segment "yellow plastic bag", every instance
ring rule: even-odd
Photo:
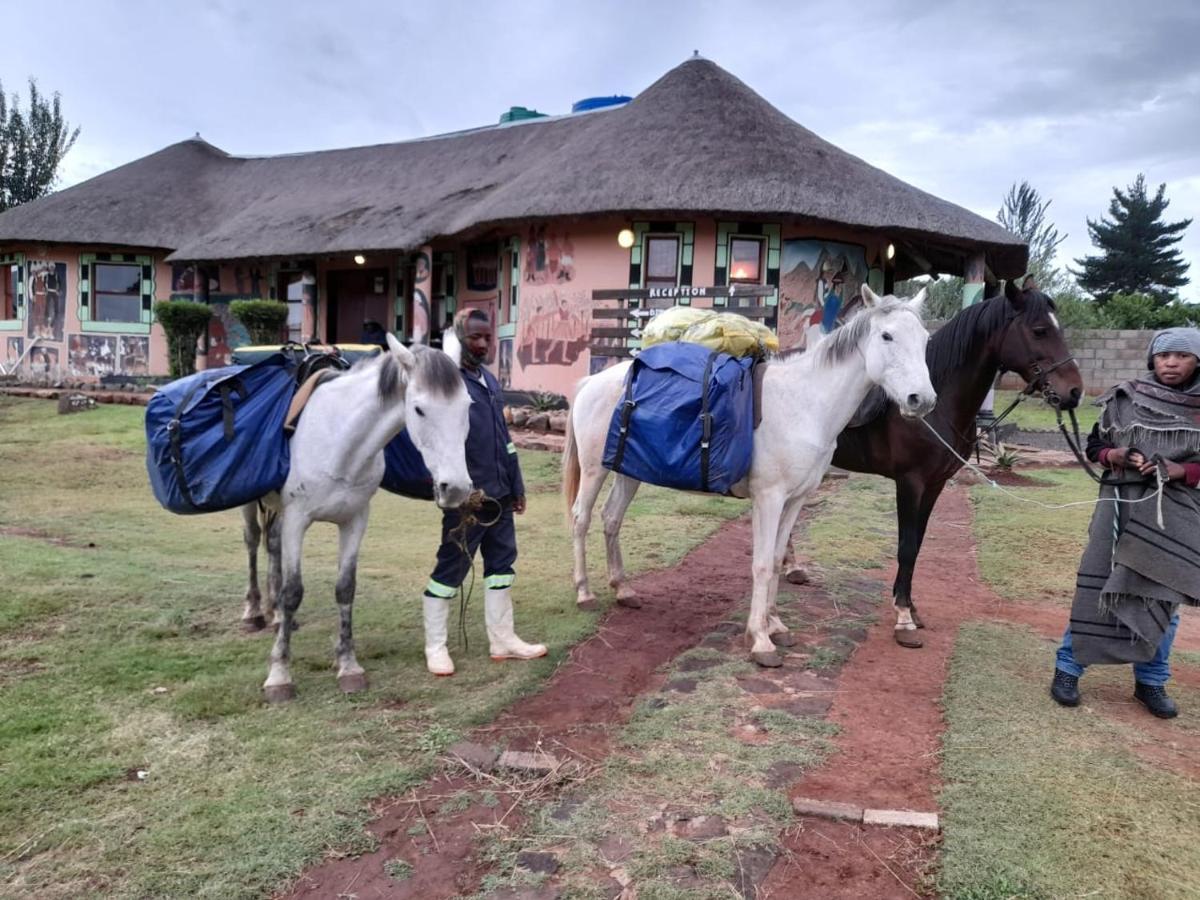
[[[779,352],[778,337],[766,326],[735,313],[723,312],[714,315],[709,319],[692,326],[683,335],[682,340],[700,344],[739,357],[760,353],[760,344],[767,352]]]
[[[647,347],[660,343],[682,340],[685,332],[691,327],[715,316],[714,311],[682,306],[675,306],[660,313],[651,319],[643,331],[642,338],[643,347]]]

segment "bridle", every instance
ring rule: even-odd
[[[1068,446],[1081,466],[1092,479],[1099,483],[1101,479],[1089,462],[1082,450],[1083,443],[1074,409],[1066,410],[1072,428],[1069,432],[1063,420],[1063,411],[1061,405],[1061,398],[1049,383],[1049,375],[1067,364],[1076,362],[1074,355],[1069,355],[1044,367],[1041,360],[1035,360],[1032,364],[1026,386],[1006,409],[989,423],[988,430],[993,429],[1024,400],[1037,394],[1055,410],[1057,424]]]

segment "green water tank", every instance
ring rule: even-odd
[[[506,112],[501,115],[499,121],[502,124],[510,122],[543,117],[548,115],[537,111],[520,106],[513,106]]]

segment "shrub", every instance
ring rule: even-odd
[[[195,357],[197,340],[206,332],[213,311],[207,304],[176,300],[159,302],[154,305],[155,316],[167,335],[170,376],[178,378],[195,373]]]
[[[282,339],[282,333],[288,319],[288,308],[286,303],[272,300],[250,299],[231,301],[230,306],[230,314],[246,328],[252,343],[258,345],[279,343]]]
[[[1086,297],[1074,291],[1067,291],[1056,294],[1053,299],[1060,324],[1065,328],[1104,328],[1107,324],[1103,308]]]
[[[1122,329],[1157,329],[1191,325],[1200,320],[1200,308],[1176,301],[1161,306],[1152,296],[1141,294],[1115,294],[1101,309],[1107,327]]]

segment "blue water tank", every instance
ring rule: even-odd
[[[630,102],[632,98],[628,96],[624,96],[614,95],[615,96],[597,97],[586,98],[572,104],[572,113],[576,113],[594,110],[603,108],[623,105]]]

